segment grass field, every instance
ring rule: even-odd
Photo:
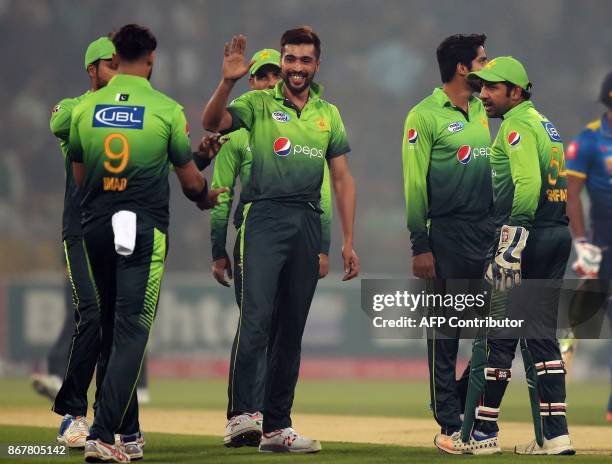
[[[298,383],[294,406],[295,411],[305,413],[402,417],[431,418],[429,407],[429,391],[427,382],[371,381],[362,380],[340,381],[317,381],[305,380]],[[222,379],[191,379],[185,380],[163,379],[152,379],[149,384],[153,402],[149,407],[173,409],[207,409],[222,410],[226,408],[226,381]],[[571,424],[594,425],[605,425],[604,413],[610,389],[608,382],[591,383],[569,384],[567,396],[568,410]],[[44,398],[34,394],[27,379],[0,379],[0,391],[8,392],[0,396],[0,408],[7,406],[44,406],[49,404]],[[530,421],[526,384],[519,382],[510,382],[502,407],[503,421]]]
[[[211,463],[272,462],[304,461],[320,463],[435,462],[477,460],[482,463],[494,462],[499,464],[527,460],[531,462],[556,462],[559,458],[521,458],[508,452],[494,457],[462,457],[442,455],[432,448],[323,441],[324,451],[316,455],[307,456],[261,455],[254,448],[226,449],[221,445],[219,436],[205,435],[181,435],[147,432],[146,462],[182,463],[197,462]],[[298,414],[330,414],[350,416],[371,416],[408,417],[432,419],[428,406],[428,388],[425,382],[323,381],[302,381],[298,387],[294,410]],[[225,380],[184,380],[150,379],[152,404],[144,409],[175,410],[195,413],[199,410],[223,410],[225,406]],[[569,420],[572,425],[604,425],[604,409],[610,386],[606,383],[593,384],[570,384],[568,391]],[[0,379],[0,413],[20,407],[48,410],[50,403],[32,392],[27,379]],[[52,444],[56,428],[28,427],[16,425],[2,425],[0,429],[0,462],[6,462],[5,444]],[[511,384],[503,405],[502,414],[504,421],[529,421],[526,386],[518,383]],[[82,462],[82,452],[74,450],[68,457],[20,458],[13,462],[56,463]],[[574,462],[611,462],[612,451],[606,455],[580,455],[570,459]],[[612,427],[603,426],[600,433],[609,435],[612,445]],[[350,427],[350,417],[346,417],[346,427]],[[218,426],[220,434],[224,425],[221,421]],[[25,416],[22,423],[28,423]]]

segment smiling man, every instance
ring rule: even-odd
[[[236,81],[248,73],[251,64],[243,62],[246,40],[243,36],[235,37],[226,45],[222,80],[204,110],[202,120],[205,129],[224,132],[242,127],[249,131],[249,144],[253,158],[250,181],[240,194],[244,205],[244,217],[240,228],[239,263],[241,274],[240,319],[231,355],[226,435],[243,421],[249,421],[257,409],[255,385],[259,359],[264,356],[268,345],[264,407],[263,434],[259,448],[261,452],[317,452],[322,448],[318,441],[299,436],[293,429],[290,415],[299,371],[302,335],[319,275],[319,253],[321,249],[321,218],[320,195],[326,163],[329,167],[343,231],[344,281],[357,277],[359,270],[359,261],[353,249],[353,228],[355,209],[355,189],[346,158],[349,147],[343,123],[337,108],[321,98],[322,88],[313,81],[320,64],[320,40],[309,26],[286,31],[281,38],[281,80],[273,89],[247,92],[226,107],[229,95]],[[276,328],[271,340],[271,324]]]

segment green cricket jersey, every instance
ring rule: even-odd
[[[524,101],[505,114],[498,134],[492,146],[491,162],[494,202],[494,220],[497,227],[505,224],[529,228],[569,224],[565,212],[567,197],[567,189],[564,151],[560,135],[553,124],[535,109],[531,101]]]
[[[50,121],[50,127],[51,131],[59,140],[61,150],[63,155],[65,168],[65,187],[64,206],[62,224],[62,239],[79,239],[82,237],[81,224],[81,211],[80,204],[82,197],[73,177],[70,158],[68,156],[68,149],[70,128],[72,112],[75,106],[92,92],[88,91],[87,92],[74,98],[67,98],[63,99],[56,105],[53,108]]]
[[[153,89],[148,80],[137,76],[121,74],[113,77],[105,87],[97,91],[74,108],[70,133],[69,153],[72,160],[84,163],[86,172],[83,190],[83,232],[87,231],[108,220],[118,210],[130,210],[151,221],[165,233],[169,219],[169,190],[168,177],[169,165],[182,166],[192,160],[192,156],[186,119],[181,106],[172,99]]]
[[[211,237],[213,261],[226,256],[226,240],[228,223],[233,201],[236,178],[240,178],[242,192],[249,187],[251,169],[253,158],[249,144],[249,132],[243,128],[229,134],[229,140],[221,148],[215,159],[214,171],[212,179],[212,188],[217,189],[223,187],[229,187],[229,191],[219,196],[219,204],[211,210]],[[328,165],[324,163],[324,178],[321,187],[321,208],[324,212],[321,217],[322,227],[322,242],[321,253],[329,254],[330,243],[331,205],[331,194]],[[240,228],[242,221],[243,202],[241,198],[234,214],[234,224],[236,228]]]
[[[445,92],[437,87],[434,92],[411,109],[405,122],[402,150],[407,222],[411,235],[413,254],[417,255],[430,251],[428,236],[428,220],[434,218],[451,218],[477,222],[487,218],[491,210],[491,177],[489,161],[490,149],[490,136],[487,115],[480,100],[474,97],[470,98],[467,114],[452,104]]]
[[[284,83],[280,81],[273,89],[249,91],[236,99],[229,105],[228,110],[232,115],[233,130],[243,127],[249,131],[249,144],[253,158],[249,183],[242,190],[241,197],[244,202],[266,199],[279,199],[287,201],[319,202],[324,173],[324,165],[332,158],[345,154],[350,151],[344,126],[337,108],[321,98],[322,86],[312,83],[308,100],[301,112],[283,94]]]

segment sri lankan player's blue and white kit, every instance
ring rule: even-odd
[[[593,235],[593,243],[602,248],[603,256],[599,274],[600,278],[612,278],[612,129],[609,124],[605,113],[600,119],[592,122],[569,144],[566,154],[566,162],[567,174],[584,179],[591,204],[590,213]]]
[[[588,124],[583,132],[568,146],[566,158],[567,175],[571,175],[584,179],[591,203],[590,213],[593,235],[593,243],[602,248],[602,260],[599,272],[599,278],[612,278],[612,129],[608,123],[607,113],[600,118]],[[612,302],[608,300],[608,316],[612,327]],[[608,412],[612,412],[612,392],[608,404]],[[610,370],[612,375],[612,351],[610,357]]]

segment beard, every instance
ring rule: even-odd
[[[311,76],[304,72],[289,72],[288,74],[283,74],[282,78],[287,88],[294,94],[298,94],[302,92],[307,89],[310,85],[314,77],[314,72]],[[292,76],[299,76],[303,79],[301,84],[295,84],[292,80]]]

